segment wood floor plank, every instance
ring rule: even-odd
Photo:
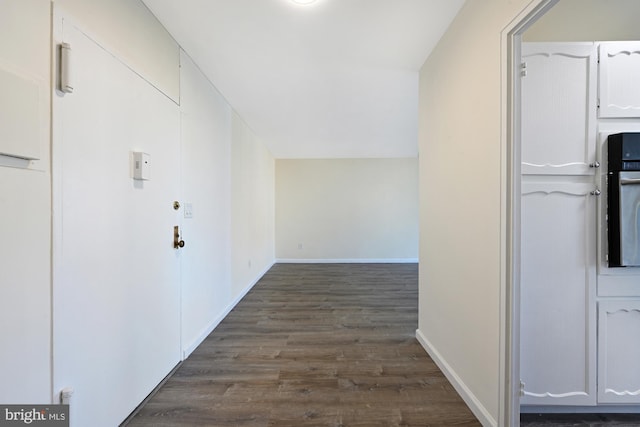
[[[480,424],[415,338],[417,323],[417,264],[280,264],[273,267],[142,408],[128,422],[128,426],[304,426],[424,426],[443,425],[476,426]]]

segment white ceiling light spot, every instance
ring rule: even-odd
[[[295,3],[301,5],[309,5],[316,2],[316,0],[291,0]]]

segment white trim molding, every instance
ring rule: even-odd
[[[483,426],[498,426],[497,421],[492,417],[490,412],[483,406],[481,402],[466,385],[459,376],[440,354],[419,329],[416,332],[416,338],[422,346],[439,368]]]
[[[501,193],[500,244],[500,336],[499,425],[507,427],[516,427],[520,425],[520,398],[519,394],[520,374],[520,282],[520,187],[521,183],[520,126],[520,91],[518,74],[521,54],[521,35],[540,17],[555,5],[560,0],[531,0],[503,29],[500,34],[501,52]]]

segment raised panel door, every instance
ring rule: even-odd
[[[593,184],[570,182],[533,182],[525,180],[522,185],[521,288],[521,379],[523,383],[522,405],[592,405],[596,403],[595,362],[595,302],[594,298],[596,253],[595,248],[595,197]]]
[[[606,118],[640,117],[640,86],[637,82],[640,74],[640,42],[636,41],[628,42],[604,42],[599,45],[600,62],[599,67],[599,117]]]
[[[596,51],[594,43],[523,43],[522,50],[522,167],[522,174],[585,175],[592,175],[596,159],[595,150],[596,108]]]
[[[598,402],[602,404],[614,404],[618,403],[635,404],[640,404],[640,299],[623,301],[601,301],[598,305]]]

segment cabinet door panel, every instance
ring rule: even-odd
[[[640,74],[640,42],[604,42],[600,44],[600,66],[599,81],[600,101],[599,116],[605,118],[640,117],[640,85],[636,83]]]
[[[640,300],[628,300],[626,301],[604,301],[599,303],[598,332],[599,350],[598,375],[598,403],[640,403]]]
[[[594,300],[595,274],[595,199],[590,193],[594,188],[593,184],[564,182],[553,183],[545,182],[541,183],[523,182],[522,206],[521,269],[521,379],[524,384],[521,404],[550,405],[594,405],[596,401],[595,365],[595,304]]]
[[[596,79],[595,74],[596,54],[595,45],[591,43],[523,43],[522,48],[523,73],[522,84],[522,174],[559,174],[586,175],[593,174],[593,169],[588,166],[595,161]]]

